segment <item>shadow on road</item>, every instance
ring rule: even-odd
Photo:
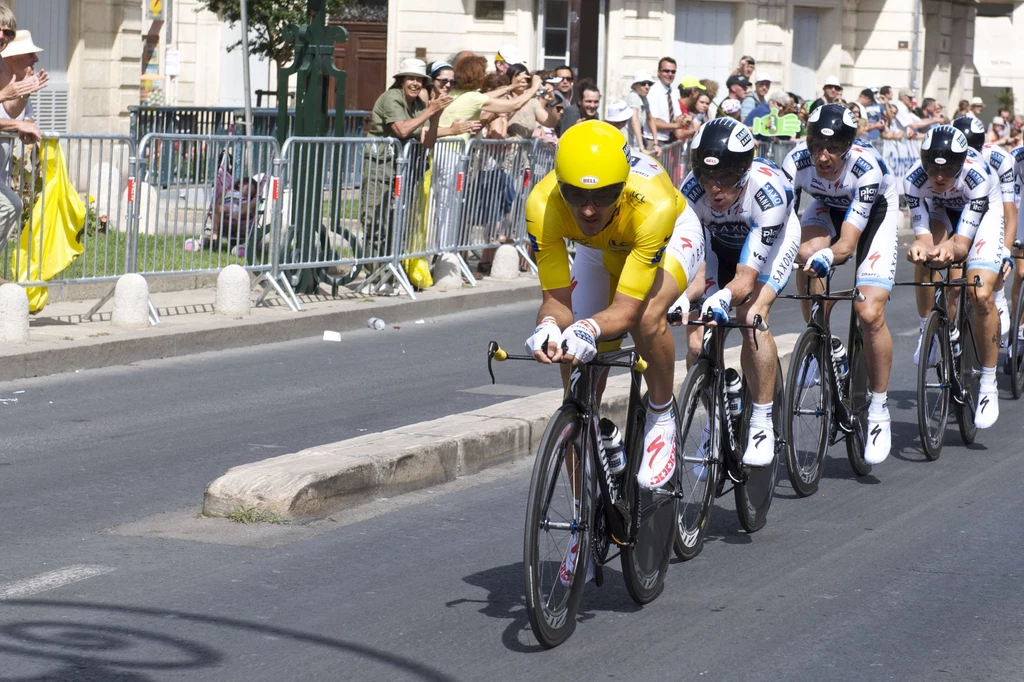
[[[54,614],[47,619],[14,620],[0,625],[0,659],[11,661],[14,656],[53,664],[53,670],[31,677],[0,677],[0,682],[139,682],[155,679],[149,674],[159,672],[186,675],[192,679],[216,679],[225,673],[219,667],[228,663],[229,656],[210,645],[212,640],[236,638],[242,632],[263,640],[272,639],[321,648],[379,664],[384,679],[393,679],[400,675],[422,680],[443,681],[452,679],[440,671],[397,654],[362,644],[244,620],[179,611],[98,603],[25,599],[4,602],[5,617],[12,618],[22,607]],[[148,626],[109,625],[89,621],[89,617],[108,621],[118,617],[130,617],[134,622],[150,618],[155,620]],[[187,623],[194,639],[164,633],[166,623]],[[204,638],[202,628],[214,628]]]

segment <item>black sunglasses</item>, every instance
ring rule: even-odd
[[[693,170],[695,179],[703,186],[707,186],[714,185],[723,188],[737,188],[741,186],[747,174],[746,171],[737,171],[733,170],[719,171],[712,171],[700,164],[696,164]]]
[[[611,206],[616,203],[623,191],[625,183],[619,183],[596,189],[590,190],[577,187],[563,183],[559,183],[559,188],[563,198],[570,207],[581,208],[589,204],[597,208],[603,208]]]
[[[839,156],[846,153],[851,145],[836,141],[825,141],[816,139],[812,142],[808,141],[808,149],[813,156],[821,153],[821,151],[826,151],[831,155]]]
[[[956,164],[952,163],[938,164],[930,162],[921,162],[928,177],[935,177],[940,175],[944,178],[949,179],[957,176],[962,169],[964,163]]]
[[[16,38],[16,31],[11,29],[3,29],[1,32],[3,37],[9,39],[7,40],[12,40]]]
[[[671,74],[675,74],[677,70],[661,69],[660,72],[665,73]]]
[[[454,79],[441,78],[438,78],[433,81],[438,84],[442,87],[450,86],[456,84]]]

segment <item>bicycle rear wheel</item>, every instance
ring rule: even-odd
[[[957,358],[960,381],[963,388],[963,403],[955,402],[955,406],[959,431],[965,444],[971,444],[975,442],[977,431],[974,419],[979,397],[981,368],[977,353],[977,348],[973,330],[971,304],[967,302],[961,318],[962,323],[960,344],[962,349],[960,356]]]
[[[627,469],[627,475],[623,482],[624,490],[634,505],[639,505],[639,527],[634,546],[622,548],[620,556],[624,579],[628,593],[635,602],[642,605],[654,600],[662,591],[674,540],[678,506],[675,492],[682,489],[681,477],[682,473],[678,465],[670,480],[660,489],[655,491],[641,489],[637,481],[637,475],[642,455],[646,398],[636,406],[631,418],[629,459],[630,465]],[[677,453],[679,445],[677,432]]]
[[[541,441],[530,487],[524,537],[524,572],[527,612],[532,629],[539,642],[548,649],[563,643],[572,633],[576,624],[576,615],[582,595],[590,552],[590,531],[592,524],[592,485],[586,472],[591,467],[575,445],[593,436],[587,432],[574,405],[568,404],[560,406],[549,422]],[[562,565],[574,545],[576,549],[575,561],[568,560],[572,573],[564,583],[561,574]],[[579,494],[578,508],[574,501]]]
[[[774,430],[776,435],[775,456],[771,464],[759,469],[743,468],[746,475],[743,482],[736,484],[734,488],[737,513],[742,527],[749,533],[757,532],[765,525],[774,494],[777,479],[779,455],[784,445],[779,435],[784,433],[784,418],[782,412],[785,405],[785,393],[781,365],[777,363],[776,378],[773,399],[772,417]],[[749,422],[752,401],[745,384],[744,393],[744,412],[739,437],[740,449],[746,445],[746,429]]]
[[[952,362],[948,337],[948,322],[938,313],[934,311],[928,315],[922,334],[918,373],[917,398],[919,432],[925,457],[932,461],[937,460],[941,454],[949,413]]]
[[[1024,342],[1020,339],[1019,330],[1024,314],[1024,286],[1021,286],[1014,304],[1009,340],[1010,344],[1008,352],[1011,370],[1011,391],[1014,399],[1019,399],[1024,393]]]
[[[688,371],[677,401],[679,442],[677,452],[677,467],[681,472],[681,484],[684,497],[680,499],[673,548],[677,557],[684,561],[694,558],[701,552],[714,500],[720,458],[717,453],[721,442],[720,424],[715,417],[713,390],[714,374],[708,361],[700,361]]]
[[[801,334],[792,353],[786,385],[787,390],[783,420],[784,433],[786,438],[785,451],[787,473],[794,490],[802,498],[816,493],[823,470],[823,460],[828,449],[833,407],[830,386],[824,379],[823,363],[831,359],[826,357],[822,338],[816,330],[808,328]],[[812,379],[816,371],[817,380]]]
[[[847,386],[847,392],[851,414],[854,422],[852,431],[845,437],[848,459],[856,476],[864,476],[870,473],[872,466],[865,461],[865,448],[867,435],[867,413],[870,401],[866,361],[863,350],[863,337],[859,334],[858,320],[852,319],[848,347],[849,351],[849,370]]]

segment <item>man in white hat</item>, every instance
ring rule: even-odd
[[[836,76],[828,76],[825,80],[823,87],[823,96],[814,101],[811,106],[811,111],[825,104],[837,103],[841,99],[843,92],[843,88],[839,80]]]
[[[513,45],[508,44],[500,47],[495,56],[494,62],[495,68],[497,73],[504,75],[511,64],[519,64],[526,65],[526,61],[522,57],[517,47]]]
[[[653,117],[648,99],[648,95],[654,83],[654,78],[647,72],[642,69],[633,74],[630,92],[626,96],[625,101],[631,108],[635,110],[640,123],[641,136],[637,141],[637,147],[646,153],[656,154],[660,152],[654,133]]]
[[[767,104],[767,94],[773,81],[773,77],[769,74],[765,72],[759,72],[755,81],[753,92],[742,100],[741,105],[741,119],[746,120],[750,113],[756,106]]]
[[[980,121],[981,119],[981,114],[984,108],[984,102],[981,97],[972,97],[970,104],[970,109],[967,115]]]

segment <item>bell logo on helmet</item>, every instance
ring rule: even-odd
[[[583,176],[580,180],[581,184],[591,186],[599,184],[600,180],[594,176],[589,175]]]
[[[934,164],[939,165],[943,165],[947,163],[947,160],[943,157],[936,157],[933,161]]]
[[[719,158],[710,156],[703,159],[704,164],[708,166],[715,166],[719,164]]]
[[[820,131],[822,135],[826,136],[827,137],[831,137],[835,135],[835,131],[833,129],[829,128],[822,128]]]

